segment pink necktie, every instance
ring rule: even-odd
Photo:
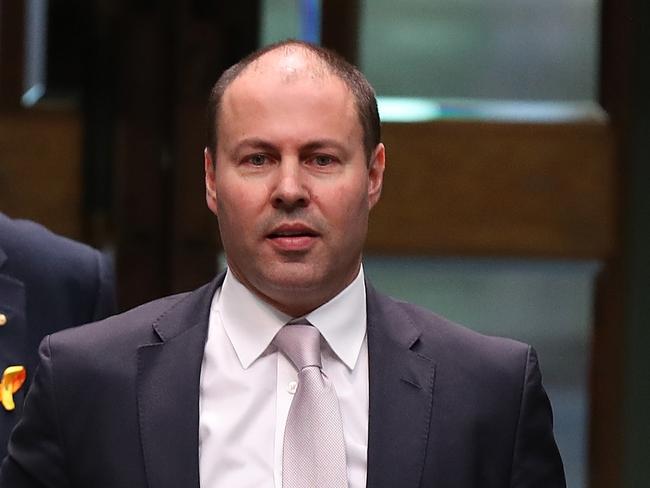
[[[283,488],[348,488],[344,437],[338,400],[333,384],[322,371],[320,348],[321,335],[319,331],[303,318],[299,324],[289,323],[278,332],[273,342],[282,351],[298,370],[298,386],[291,404],[284,433],[282,476]]]

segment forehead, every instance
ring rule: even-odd
[[[294,119],[305,125],[305,129],[317,126],[324,128],[338,126],[339,131],[354,132],[356,136],[362,129],[354,96],[345,82],[331,71],[327,65],[315,55],[299,49],[284,50],[279,49],[265,54],[245,68],[224,92],[220,108],[218,129],[220,137],[227,133],[231,136],[232,130],[239,131],[243,122],[257,121],[266,123]]]
[[[225,91],[224,98],[231,99],[236,95],[240,97],[248,95],[263,94],[267,90],[277,90],[287,89],[337,92],[343,96],[352,95],[348,87],[339,76],[335,75],[327,64],[315,54],[304,48],[295,46],[284,46],[264,54],[244,68]]]
[[[264,54],[249,64],[241,73],[240,77],[246,74],[250,76],[259,75],[264,76],[275,75],[280,77],[287,81],[305,76],[309,76],[313,79],[320,79],[333,75],[329,66],[316,54],[303,47],[289,45],[278,48]]]

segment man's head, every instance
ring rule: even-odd
[[[270,51],[303,49],[305,53],[314,56],[314,60],[320,60],[324,69],[337,76],[348,86],[354,97],[357,106],[358,114],[363,130],[364,145],[368,158],[380,141],[380,122],[375,94],[374,90],[366,78],[358,69],[336,53],[323,47],[295,40],[288,40],[267,46],[252,53],[225,71],[213,87],[208,100],[207,115],[208,123],[207,146],[214,156],[218,140],[218,131],[221,103],[224,93],[230,84],[251,64]]]
[[[369,212],[380,197],[385,157],[383,144],[370,142],[360,112],[359,98],[348,78],[344,77],[322,57],[320,48],[290,41],[249,57],[247,64],[226,72],[215,87],[211,101],[216,118],[212,146],[205,149],[207,204],[219,219],[221,235],[230,270],[249,289],[277,308],[292,316],[305,314],[332,298],[353,280],[358,271],[367,228]],[[370,87],[357,70],[346,65],[344,72],[355,71],[363,80],[363,85]]]

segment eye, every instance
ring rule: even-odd
[[[325,167],[330,165],[334,163],[334,158],[331,157],[326,155],[318,155],[314,157],[313,156],[312,160],[315,165],[321,167]]]
[[[268,162],[268,157],[263,154],[254,154],[245,158],[244,162],[249,164],[253,166],[259,167],[262,166]]]

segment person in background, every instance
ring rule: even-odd
[[[24,220],[14,220],[0,212],[0,375],[0,455],[4,458],[10,433],[21,413],[24,397],[36,369],[38,361],[38,345],[45,335],[73,326],[102,319],[115,312],[115,300],[114,279],[111,260],[107,256],[88,246],[54,234],[36,223]]]
[[[204,160],[207,207],[217,216],[228,269],[195,291],[157,300],[103,321],[50,335],[41,342],[39,369],[0,471],[0,487],[133,488],[256,488],[263,487],[304,488],[564,488],[563,466],[553,435],[551,406],[542,385],[536,353],[530,346],[512,340],[483,336],[423,309],[378,293],[364,276],[362,254],[370,212],[380,197],[386,160],[374,91],[361,72],[331,51],[303,42],[287,41],[259,50],[227,70],[215,84],[208,103],[211,125]],[[394,232],[409,232],[397,225]]]

